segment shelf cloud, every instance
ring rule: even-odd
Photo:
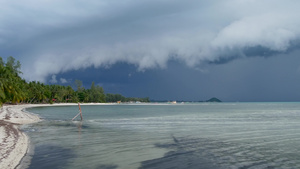
[[[52,81],[56,80],[55,75],[64,72],[92,67],[99,68],[108,68],[117,63],[128,63],[136,66],[137,70],[142,71],[158,68],[166,68],[169,61],[174,60],[181,62],[193,68],[198,68],[207,63],[212,64],[226,63],[239,58],[259,56],[268,57],[293,50],[298,46],[300,34],[299,28],[300,24],[298,8],[300,5],[300,1],[267,0],[263,1],[255,0],[214,0],[210,1],[198,0],[181,1],[177,0],[147,0],[143,1],[133,0],[104,0],[100,1],[94,0],[88,1],[76,0],[72,1],[62,0],[42,1],[32,0],[21,2],[2,0],[0,4],[0,35],[1,55],[12,55],[22,61],[24,77],[28,80],[38,80],[44,82],[48,76],[52,76]]]

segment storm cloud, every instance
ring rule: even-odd
[[[64,0],[40,1],[35,0],[21,1],[14,1],[2,0],[0,4],[0,34],[1,56],[13,55],[22,62],[24,77],[28,80],[37,80],[45,82],[47,77],[65,72],[92,67],[98,68],[109,67],[117,63],[125,63],[132,64],[140,71],[156,68],[168,68],[168,62],[174,60],[185,64],[190,67],[199,69],[204,63],[224,63],[235,59],[253,56],[271,56],[286,52],[298,46],[300,34],[299,29],[300,23],[298,9],[300,2],[295,0],[288,1],[278,0],[214,0],[210,1],[198,0],[181,1],[177,0],[147,0],[143,1],[133,0],[125,0],[119,1],[103,0],[99,1],[95,0],[88,1],[76,0],[72,1]]]

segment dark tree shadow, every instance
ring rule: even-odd
[[[37,146],[35,149],[35,153],[32,158],[31,163],[28,169],[60,169],[66,167],[68,164],[69,160],[76,157],[73,151],[70,149],[63,148],[58,146],[48,145],[43,145],[41,146]]]
[[[156,147],[172,150],[170,151],[164,155],[164,157],[151,160],[145,161],[141,163],[141,167],[138,169],[155,169],[159,168],[164,169],[218,169],[220,168],[211,161],[209,157],[205,156],[208,154],[203,154],[201,147],[197,147],[201,145],[198,143],[204,141],[202,140],[197,140],[179,139],[175,137],[172,135],[171,137],[173,138],[173,142],[168,143],[164,144],[156,144]]]

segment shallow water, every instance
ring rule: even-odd
[[[77,168],[106,169],[127,168],[206,168],[212,169],[225,168],[300,168],[300,103],[202,103],[198,104],[187,104],[165,105],[154,104],[148,105],[120,105],[82,106],[84,122],[72,122],[71,120],[78,112],[78,106],[48,107],[31,108],[26,110],[40,115],[45,120],[39,123],[24,126],[24,130],[30,136],[32,144],[36,148],[29,169],[43,168],[62,168],[70,169]]]

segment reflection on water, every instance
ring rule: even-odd
[[[39,114],[47,120],[39,123],[28,125],[24,130],[30,135],[32,144],[36,146],[30,169],[41,165],[45,168],[59,168],[70,169],[89,168],[93,169],[138,168],[144,169],[155,168],[176,168],[180,169],[191,168],[215,169],[224,168],[300,168],[300,147],[299,143],[300,137],[300,103],[244,103],[224,104],[163,105],[150,105],[144,106],[136,105],[100,106],[82,106],[84,122],[74,122],[70,121],[78,107],[61,107],[57,108],[51,107],[28,110]]]
[[[83,124],[83,123],[81,120],[80,123],[79,121],[77,125],[78,131],[78,137],[80,143],[81,136],[81,132]]]

